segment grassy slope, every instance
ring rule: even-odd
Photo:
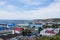
[[[52,37],[37,37],[36,40],[60,40],[60,34]]]

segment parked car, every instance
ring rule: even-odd
[[[48,29],[43,29],[40,33],[41,36],[54,36],[60,32],[57,31],[53,28],[46,28]]]

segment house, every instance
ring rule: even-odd
[[[39,20],[33,20],[32,23],[34,24],[31,24],[31,27],[37,28],[36,29],[40,27],[43,28],[43,24],[44,26],[45,24],[43,21]]]
[[[15,27],[17,28],[13,28],[14,32],[18,34],[21,34],[24,29],[23,28]]]
[[[0,26],[0,34],[2,35],[13,34],[14,34],[14,30],[11,30],[7,28],[2,27],[2,29]]]
[[[6,24],[0,24],[0,27],[6,27],[8,25]]]
[[[58,31],[52,28],[45,28],[47,29],[43,29],[40,33],[40,35],[45,36],[54,36],[59,33]]]
[[[14,34],[14,30],[9,29],[5,27],[0,27],[0,35],[3,35]]]
[[[54,23],[52,22],[46,22],[46,25],[49,26],[53,26]]]
[[[14,34],[14,30],[11,30],[10,28],[10,24],[7,28],[7,24],[0,24],[0,35],[3,35]]]
[[[57,22],[56,24],[60,29],[60,22]]]
[[[27,27],[31,24],[27,23],[20,23],[22,24],[17,24],[17,26],[22,27]]]

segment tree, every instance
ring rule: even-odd
[[[28,29],[27,29],[23,31],[22,34],[24,36],[25,36],[31,33],[32,32]]]
[[[42,29],[40,26],[38,29],[38,32],[39,34]]]
[[[31,27],[34,28],[35,28],[35,26]]]

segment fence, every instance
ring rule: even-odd
[[[20,40],[36,40],[36,37],[32,37],[24,36],[26,37],[22,36],[24,37],[19,36],[15,37],[11,39],[8,40],[17,40],[15,39]]]

